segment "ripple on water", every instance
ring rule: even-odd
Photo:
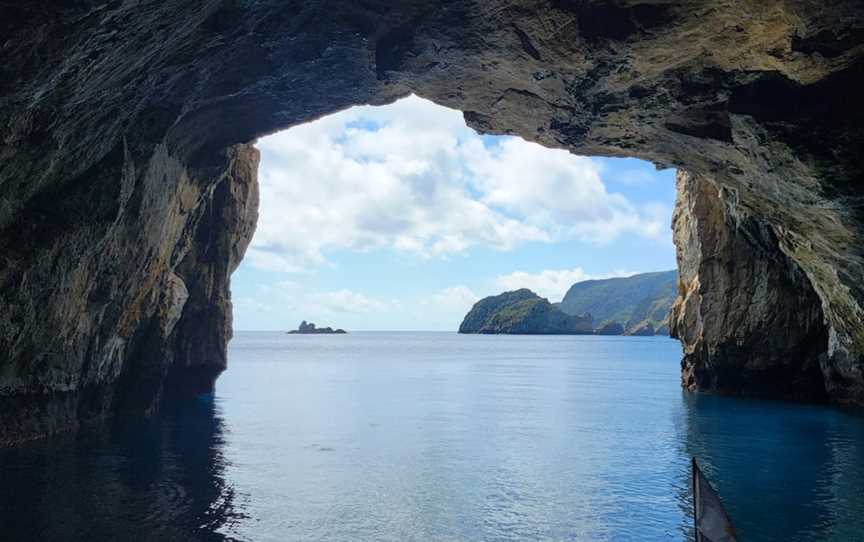
[[[467,337],[454,334],[355,333],[331,342],[264,333],[238,334],[230,349],[230,369],[218,382],[217,393],[151,420],[125,420],[14,450],[0,450],[0,523],[8,540],[322,540],[330,541],[687,540],[690,534],[689,458],[696,455],[719,491],[745,541],[864,541],[864,419],[837,409],[686,394],[678,386],[678,345],[669,340],[581,337]]]

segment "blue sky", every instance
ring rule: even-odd
[[[280,330],[295,328],[301,319],[352,330],[454,330],[477,298],[526,286],[556,302],[575,281],[675,268],[670,222],[675,193],[673,170],[656,171],[652,164],[634,159],[588,158],[550,149],[512,137],[480,136],[465,126],[461,113],[413,96],[384,107],[359,106],[259,140],[262,159],[259,171],[261,194],[258,229],[245,259],[232,278],[235,329]]]

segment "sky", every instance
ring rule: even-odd
[[[386,107],[359,106],[260,139],[260,201],[258,228],[244,259],[232,278],[235,330],[284,330],[296,328],[301,320],[352,330],[455,330],[473,303],[485,296],[525,287],[556,303],[576,281],[675,268],[675,255],[670,226],[675,194],[673,169],[658,171],[650,163],[634,159],[582,157],[512,137],[479,135],[466,126],[461,113],[411,95]]]

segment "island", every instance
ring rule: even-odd
[[[326,327],[318,328],[314,323],[303,320],[297,329],[288,331],[287,334],[346,334],[347,332],[343,329],[334,329],[330,327]]]
[[[593,334],[593,318],[589,315],[574,316],[566,314],[545,299],[530,290],[525,288],[482,299],[476,303],[465,317],[459,328],[459,333],[470,334]]]
[[[525,288],[487,297],[476,303],[465,317],[459,328],[459,333],[506,334],[581,334],[640,336],[669,335],[669,312],[677,291],[677,270],[636,274],[628,277],[580,281],[571,286],[561,302],[553,303]]]

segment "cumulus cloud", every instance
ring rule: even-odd
[[[448,287],[434,294],[431,299],[431,304],[442,310],[458,314],[462,314],[466,312],[479,300],[479,296],[469,288],[463,285]]]
[[[282,281],[274,283],[259,283],[234,299],[235,329],[292,329],[302,320],[353,330],[374,329],[429,329],[452,330],[457,328],[463,317],[479,298],[468,286],[460,285],[434,290],[417,292],[412,297],[395,299],[382,297],[350,289],[310,289],[292,281]]]
[[[667,224],[656,212],[656,205],[637,207],[620,194],[608,192],[602,180],[600,164],[590,158],[577,156],[561,149],[550,149],[516,138],[505,139],[496,149],[486,150],[476,140],[469,143],[475,150],[467,156],[469,168],[475,173],[477,181],[483,190],[482,200],[492,206],[506,209],[524,218],[527,222],[539,226],[557,238],[577,238],[593,244],[607,244],[625,232],[657,239]]]
[[[514,290],[522,288],[527,288],[553,302],[557,302],[561,300],[568,290],[574,283],[586,280],[628,276],[636,273],[621,270],[601,275],[592,275],[585,272],[582,268],[577,267],[572,269],[550,270],[544,270],[538,273],[532,273],[517,271],[496,277],[495,282],[496,286],[503,290]]]
[[[461,113],[412,96],[385,107],[356,107],[262,139],[258,145],[262,152],[260,221],[247,257],[251,264],[262,269],[296,272],[327,264],[327,251],[345,249],[361,251],[389,249],[428,258],[463,252],[477,246],[508,250],[524,243],[576,239],[595,244],[608,243],[624,233],[653,238],[668,230],[668,210],[636,206],[619,194],[608,192],[602,180],[600,166],[594,161],[559,150],[550,150],[517,138],[505,138],[492,145],[465,126]]]
[[[278,317],[283,318],[304,319],[319,322],[337,321],[339,325],[347,319],[352,322],[362,321],[366,317],[399,309],[397,301],[376,298],[354,290],[344,289],[328,291],[310,290],[292,281],[283,281],[275,283],[258,285],[252,293],[234,299],[235,312],[244,315],[267,315],[268,319]],[[277,327],[295,325],[291,322],[273,322]]]
[[[345,289],[336,291],[312,293],[307,296],[308,303],[307,304],[311,309],[331,313],[367,314],[377,312],[381,312],[387,309],[387,303],[367,296],[361,293]]]

